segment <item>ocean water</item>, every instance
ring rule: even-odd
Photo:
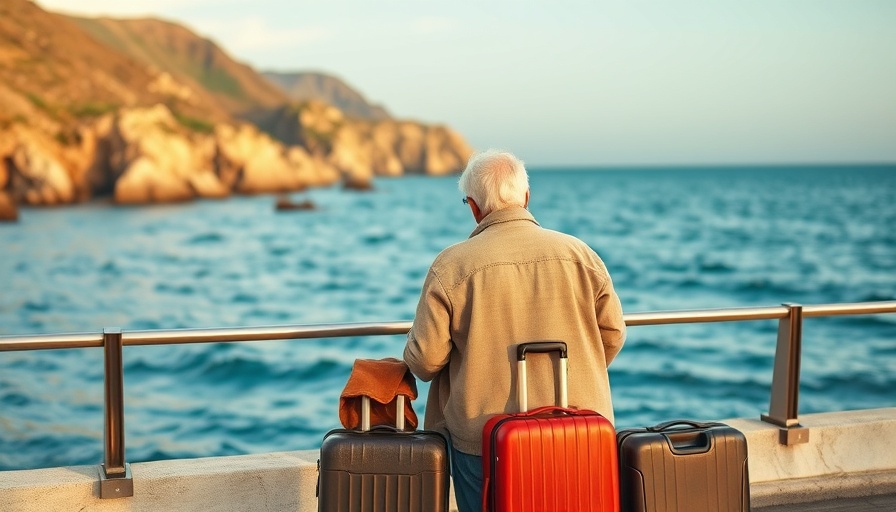
[[[319,188],[293,197],[315,201],[317,211],[276,213],[272,195],[149,207],[115,207],[101,202],[56,209],[23,209],[19,224],[0,225],[0,335],[82,332],[116,326],[127,330],[411,320],[427,266],[443,247],[465,239],[475,226],[451,177],[380,179],[371,194]],[[589,243],[608,264],[625,312],[896,300],[896,165],[625,170],[532,170],[530,209],[543,226],[574,234]],[[338,426],[337,401],[355,358],[401,357],[403,336],[370,337],[124,348],[126,453],[128,462],[317,448],[325,431]],[[646,425],[675,418],[716,419],[759,416],[768,406],[777,323],[773,321],[632,327],[625,347],[610,370],[618,427]],[[0,352],[0,470],[98,463],[102,460],[103,366],[100,349]],[[800,413],[895,406],[896,394],[896,315],[805,319]],[[427,386],[422,383],[415,409],[422,416]]]

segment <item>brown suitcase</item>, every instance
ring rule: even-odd
[[[722,423],[701,423],[685,420],[676,420],[648,428],[620,430],[617,435],[619,462],[621,512],[748,512],[750,508],[750,497],[747,458],[747,445],[745,437],[740,431]]]
[[[318,511],[324,512],[448,512],[449,470],[448,443],[444,436],[434,431],[404,431],[403,425],[391,426],[380,425],[364,431],[369,423],[369,410],[362,406],[362,417],[367,419],[361,430],[335,429],[326,434],[322,442],[318,464]],[[399,420],[403,420],[404,403],[401,398],[397,403]]]

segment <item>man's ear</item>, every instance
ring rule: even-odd
[[[477,223],[480,223],[484,216],[478,204],[472,198],[468,198],[468,204],[471,210],[473,216]]]

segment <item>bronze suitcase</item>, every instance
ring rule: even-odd
[[[318,511],[323,512],[448,512],[449,474],[448,442],[442,434],[432,431],[405,431],[400,427],[380,425],[367,430],[334,429],[326,434],[322,442],[318,464]],[[400,401],[399,407],[401,412],[404,406]]]

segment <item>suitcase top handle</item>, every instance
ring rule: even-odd
[[[562,359],[568,359],[566,342],[556,341],[554,342],[534,342],[519,344],[517,347],[517,361],[525,361],[527,352],[536,353],[540,353],[559,352]]]
[[[670,429],[676,426],[686,426],[694,428],[703,429],[721,426],[726,426],[725,424],[716,422],[700,422],[689,420],[685,420],[679,419],[661,423],[651,427],[647,427],[647,430],[651,432],[662,432]]]
[[[666,440],[672,453],[678,455],[689,455],[707,453],[712,449],[713,443],[713,436],[705,430],[693,431],[678,431],[673,430],[668,432],[661,434]]]

